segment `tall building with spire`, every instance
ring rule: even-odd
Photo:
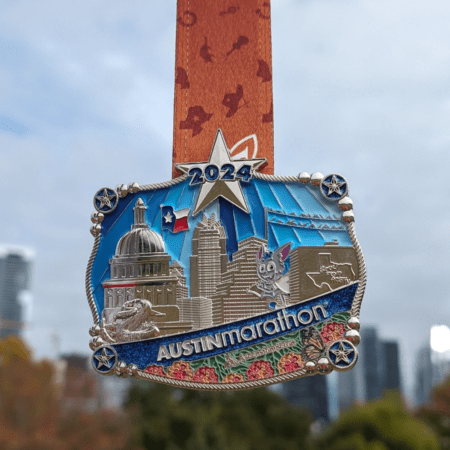
[[[192,255],[190,259],[190,295],[192,298],[201,297],[212,299],[222,278],[222,274],[226,271],[227,265],[229,259],[226,250],[226,235],[223,227],[213,214],[209,219],[205,214],[195,229],[192,244]]]
[[[227,270],[222,276],[222,281],[217,287],[217,293],[213,298],[213,323],[218,324],[224,322],[230,322],[262,313],[268,312],[267,299],[261,299],[247,291],[252,287],[258,283],[259,279],[257,275],[256,264],[256,256],[262,244],[267,245],[267,241],[256,237],[251,237],[238,242],[238,249],[233,255],[232,261],[227,264]]]

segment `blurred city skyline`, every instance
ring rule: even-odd
[[[275,174],[295,175],[301,172],[341,173],[348,179],[355,210],[357,234],[365,254],[368,270],[368,285],[361,312],[361,324],[377,324],[382,338],[399,340],[405,393],[411,398],[417,351],[427,339],[431,325],[450,323],[447,275],[449,263],[448,214],[443,207],[445,190],[437,188],[449,168],[450,70],[450,6],[435,0],[425,1],[313,1],[275,0],[272,5],[275,160]],[[89,231],[93,195],[99,188],[134,181],[143,184],[169,180],[171,167],[176,2],[135,2],[131,5],[101,1],[64,4],[51,0],[36,2],[26,0],[0,3],[0,174],[7,195],[2,198],[0,220],[0,244],[29,246],[35,252],[32,293],[34,298],[33,319],[24,333],[38,356],[55,356],[54,334],[58,335],[60,351],[89,353],[88,327],[93,323],[84,293],[84,274],[93,241]]]

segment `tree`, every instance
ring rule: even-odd
[[[58,431],[55,446],[55,450],[130,450],[137,448],[130,445],[129,422],[128,417],[122,414],[113,413],[105,411],[98,411],[94,413],[89,413],[81,411],[70,411],[60,415],[58,423]]]
[[[0,450],[123,450],[131,450],[135,447],[129,446],[129,426],[127,417],[103,412],[89,413],[81,411],[65,411],[59,406],[54,383],[52,365],[48,362],[36,362],[32,360],[30,352],[19,338],[11,337],[0,341]]]
[[[427,426],[406,411],[398,394],[388,394],[386,397],[363,405],[355,406],[344,414],[321,436],[316,439],[317,450],[438,450],[439,446],[436,436]]]
[[[145,385],[136,383],[129,393],[126,409],[131,415],[134,443],[146,449],[159,450],[178,450],[196,448],[207,450],[263,450],[308,449],[310,418],[305,412],[295,409],[277,395],[264,388],[234,392],[202,392],[176,389],[162,385]]]
[[[438,436],[442,450],[450,449],[450,378],[443,383],[435,388],[432,394],[432,400],[430,404],[419,409],[417,416],[431,426]]]
[[[52,379],[53,372],[50,364],[46,362],[32,363],[29,351],[19,339],[14,337],[10,337],[0,342],[0,448],[27,446],[30,440],[34,441],[37,449],[53,438],[56,425],[56,399]],[[36,445],[42,441],[42,445]]]

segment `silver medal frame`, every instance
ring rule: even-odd
[[[342,213],[342,220],[347,223],[347,229],[356,257],[359,275],[358,286],[353,300],[349,319],[347,323],[349,330],[345,333],[343,342],[350,342],[355,347],[355,361],[348,367],[344,368],[334,365],[328,356],[324,356],[316,362],[308,361],[303,369],[267,378],[236,383],[210,384],[175,379],[147,373],[139,368],[134,364],[127,364],[117,359],[110,372],[120,377],[126,377],[130,376],[164,384],[191,389],[212,390],[236,390],[254,388],[318,374],[328,374],[334,370],[343,371],[351,369],[358,358],[357,347],[360,341],[359,329],[360,325],[359,318],[361,305],[366,285],[366,265],[361,247],[356,236],[352,201],[348,195],[348,183],[347,183],[344,197],[336,200]],[[91,276],[93,264],[101,241],[101,229],[104,215],[113,211],[121,200],[129,193],[146,192],[162,188],[170,187],[189,179],[188,175],[181,176],[166,182],[140,186],[134,182],[127,185],[122,184],[113,189],[107,188],[117,193],[117,202],[111,211],[105,212],[95,211],[91,216],[92,225],[90,230],[95,239],[91,254],[87,265],[85,282],[86,294],[92,315],[94,324],[89,331],[92,338],[88,344],[95,353],[98,349],[109,345],[100,336],[100,318],[93,295]],[[257,179],[275,182],[309,184],[319,190],[324,197],[322,187],[323,181],[326,177],[319,173],[310,174],[303,172],[296,176],[279,176],[262,174],[256,171],[251,175]]]

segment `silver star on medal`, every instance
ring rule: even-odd
[[[337,350],[330,350],[330,352],[334,354],[336,357],[335,365],[336,363],[337,365],[340,361],[344,361],[346,364],[350,364],[350,359],[349,361],[348,355],[355,351],[352,348],[348,349],[345,348],[343,342],[340,342],[339,347]]]
[[[328,188],[328,191],[327,196],[330,196],[334,192],[341,196],[343,194],[340,188],[346,184],[345,182],[339,182],[335,176],[334,174],[330,182],[325,182],[324,180],[323,184]]]
[[[113,200],[116,198],[116,194],[108,194],[108,190],[106,188],[104,189],[103,190],[103,194],[101,195],[96,196],[96,200],[100,201],[100,205],[97,207],[101,210],[106,205],[109,209],[113,209],[112,208],[111,200]]]
[[[112,359],[115,357],[114,354],[108,354],[106,350],[106,348],[103,348],[101,355],[94,355],[94,357],[98,362],[97,370],[98,369],[102,369],[100,368],[104,366],[109,369],[111,368],[110,361]]]
[[[168,211],[166,215],[164,217],[166,223],[172,223],[173,214],[172,216],[170,213],[170,211]]]
[[[244,197],[239,178],[229,179],[222,179],[219,175],[215,181],[203,181],[197,200],[193,214],[193,216],[205,208],[215,200],[221,197],[238,207],[249,214],[249,209],[246,201]],[[242,160],[233,160],[231,157],[221,130],[219,129],[217,132],[213,147],[208,161],[202,163],[176,164],[176,168],[181,172],[187,174],[193,168],[199,168],[204,174],[205,166],[214,165],[220,169],[226,164],[234,166],[234,173],[236,173],[245,165],[251,165],[251,174],[267,161],[266,158]]]

